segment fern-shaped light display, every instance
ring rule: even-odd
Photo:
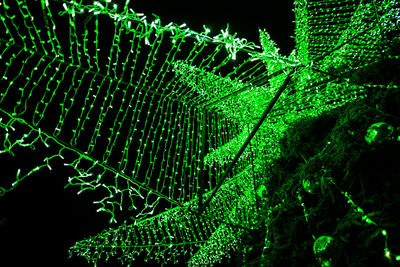
[[[269,179],[258,175],[266,164],[279,155],[278,141],[290,123],[307,116],[314,116],[365,95],[366,86],[353,84],[345,77],[353,70],[370,64],[386,54],[385,37],[398,26],[398,11],[394,11],[398,1],[315,1],[295,0],[297,48],[290,56],[284,57],[265,31],[260,31],[261,48],[229,32],[229,27],[213,37],[205,26],[202,33],[194,32],[185,25],[169,24],[165,26],[157,16],[150,18],[132,11],[127,0],[125,6],[117,6],[110,1],[63,0],[19,1],[2,0],[0,8],[0,79],[0,99],[1,153],[13,154],[19,148],[49,151],[38,165],[29,170],[18,169],[14,181],[8,184],[0,183],[0,196],[23,185],[23,180],[44,168],[52,169],[53,162],[61,160],[65,166],[75,171],[75,175],[67,178],[66,187],[77,188],[78,194],[93,189],[102,197],[94,201],[99,211],[110,214],[110,222],[120,222],[119,226],[78,242],[71,248],[71,253],[84,257],[90,262],[96,263],[114,256],[129,265],[138,256],[164,263],[189,258],[189,265],[211,264],[229,256],[229,252],[236,249],[243,235],[265,223],[259,221],[255,188]],[[230,173],[230,178],[214,189],[225,175],[224,170],[241,148],[280,87],[291,79],[274,107]],[[321,17],[320,10],[326,2],[330,2],[328,15]],[[121,222],[125,211],[131,215],[129,221]],[[203,207],[199,207],[206,198],[210,201]],[[343,19],[335,15],[339,9]]]

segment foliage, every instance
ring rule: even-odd
[[[269,177],[267,189],[272,195],[267,206],[281,205],[269,215],[269,229],[266,239],[273,243],[264,252],[262,257],[248,258],[248,265],[277,266],[315,266],[316,262],[312,254],[313,237],[326,234],[334,236],[340,243],[340,253],[336,266],[387,266],[389,262],[383,251],[385,240],[380,234],[380,228],[386,228],[390,232],[389,243],[393,250],[399,251],[400,234],[395,230],[398,226],[400,206],[400,195],[398,191],[400,171],[400,144],[395,139],[382,144],[368,145],[364,138],[367,129],[373,123],[383,121],[393,125],[399,136],[400,124],[399,111],[392,108],[400,105],[400,91],[395,88],[375,87],[368,90],[368,97],[355,103],[347,103],[346,105],[324,113],[319,117],[300,120],[289,127],[280,143],[282,153],[265,175]],[[368,69],[359,73],[358,81],[391,84],[397,83],[397,71],[394,67],[389,72],[382,61],[377,68]],[[378,225],[364,223],[361,215],[352,209],[338,189],[351,193],[351,197]],[[314,194],[307,193],[302,187],[302,179],[311,179],[311,183],[318,183],[318,188]],[[303,213],[303,207],[296,196],[301,195],[307,217]],[[328,181],[329,176],[333,179],[338,187]]]

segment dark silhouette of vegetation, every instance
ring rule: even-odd
[[[313,251],[314,236],[329,235],[335,239],[336,245],[334,252],[330,252],[336,266],[391,266],[397,263],[393,258],[389,259],[384,255],[385,241],[380,229],[388,229],[388,248],[395,253],[400,253],[400,233],[398,229],[400,218],[400,141],[396,139],[400,134],[400,90],[393,86],[400,84],[400,68],[396,60],[383,60],[351,74],[351,82],[361,84],[377,84],[385,86],[372,86],[367,88],[368,96],[364,98],[327,112],[316,118],[308,118],[297,122],[288,129],[280,144],[282,153],[280,158],[266,170],[268,198],[264,199],[264,208],[275,207],[268,217],[265,209],[265,220],[269,220],[269,230],[263,227],[248,236],[236,259],[238,266],[244,262],[248,266],[318,266]],[[368,144],[365,139],[368,128],[376,122],[384,122],[392,126],[394,131],[379,142]],[[350,193],[352,199],[378,226],[362,221],[362,215],[351,206],[340,190]],[[271,244],[268,249],[263,250],[266,235]],[[299,197],[299,194],[307,215],[307,223]],[[240,256],[246,250],[244,258]],[[330,182],[330,177],[337,186]]]

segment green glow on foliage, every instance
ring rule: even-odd
[[[330,177],[330,182],[337,188],[339,189],[342,195],[344,195],[347,200],[347,203],[353,208],[354,212],[360,214],[363,222],[374,225],[376,227],[378,227],[378,224],[371,219],[370,219],[368,215],[366,215],[364,211],[361,207],[354,203],[354,202],[351,198],[350,194],[347,192],[342,191]],[[391,260],[391,255],[390,251],[388,247],[388,234],[386,229],[380,229],[380,232],[385,239],[385,245],[384,247],[385,257]],[[396,260],[399,256],[396,256]]]
[[[262,198],[266,197],[267,193],[267,189],[265,185],[263,185],[263,184],[259,186],[256,191],[257,195],[261,198]]]
[[[322,236],[318,238],[314,243],[313,249],[316,254],[321,252],[322,251],[326,250],[326,249],[328,246],[333,240],[333,238],[329,236]]]
[[[260,46],[238,37],[227,28],[212,36],[209,28],[203,25],[203,32],[195,32],[183,24],[163,24],[157,16],[151,19],[130,9],[127,0],[123,9],[107,0],[84,4],[82,0],[2,1],[0,8],[0,44],[1,76],[0,102],[1,152],[15,156],[17,147],[46,150],[49,146],[59,151],[45,155],[43,161],[29,170],[17,169],[14,183],[0,187],[0,196],[14,189],[25,179],[42,168],[52,170],[53,161],[59,160],[76,173],[67,179],[66,187],[76,188],[79,194],[91,189],[99,193],[99,199],[94,201],[98,211],[108,213],[112,223],[119,221],[121,210],[132,214],[131,221],[78,242],[71,249],[70,253],[84,257],[91,262],[118,255],[122,262],[129,264],[139,255],[161,263],[174,262],[185,256],[190,255],[189,265],[210,265],[230,256],[240,245],[241,235],[259,223],[256,196],[265,198],[267,177],[259,176],[266,164],[271,164],[280,154],[279,142],[288,127],[302,118],[313,117],[349,102],[364,98],[371,84],[352,83],[347,73],[370,65],[386,54],[388,47],[380,45],[386,33],[397,29],[398,15],[392,8],[398,2],[393,0],[375,4],[381,17],[377,20],[374,6],[366,0],[357,6],[355,1],[337,1],[329,8],[325,7],[322,15],[319,1],[295,0],[296,32],[296,49],[288,56],[282,56],[277,46],[266,31],[260,30]],[[247,148],[233,170],[232,176],[220,189],[203,215],[197,215],[199,188],[204,183],[204,198],[208,197],[223,174],[224,170],[237,153],[292,68],[296,69],[291,82],[251,142],[252,152]],[[349,193],[341,191],[353,209],[361,214],[363,222],[376,225],[352,200]],[[308,223],[307,211],[299,193],[299,199]],[[202,173],[206,181],[198,181]],[[198,153],[204,147],[206,154]],[[266,248],[271,241],[265,240]],[[202,126],[203,115],[206,123]],[[386,237],[386,229],[381,232]]]
[[[368,144],[377,143],[381,143],[385,141],[389,140],[393,137],[390,136],[393,134],[394,130],[393,126],[390,125],[384,122],[378,122],[380,123],[375,123],[370,126],[367,130],[367,132],[365,136],[365,139]]]
[[[313,250],[316,257],[318,261],[321,266],[332,266],[334,261],[333,257],[335,256],[337,248],[336,242],[333,237],[329,236],[320,236],[319,238],[314,241]]]

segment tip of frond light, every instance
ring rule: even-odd
[[[203,25],[203,28],[205,32],[205,34],[207,34],[211,32],[211,29],[209,28],[205,25]]]
[[[385,249],[385,254],[384,255],[387,259],[391,260],[391,254],[389,250],[387,249]]]

